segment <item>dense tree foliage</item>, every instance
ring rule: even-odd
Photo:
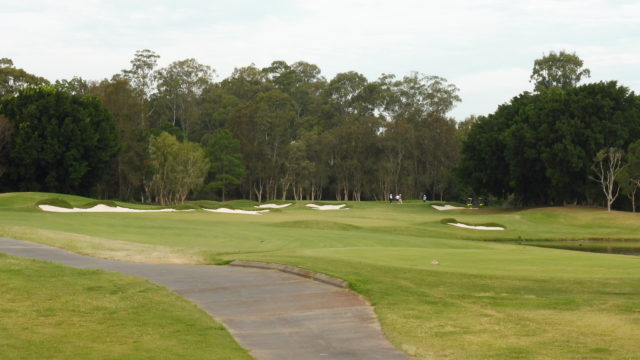
[[[502,197],[513,194],[520,203],[531,204],[593,203],[599,195],[595,183],[589,179],[596,154],[604,148],[625,148],[640,137],[640,102],[637,96],[615,82],[602,82],[566,89],[555,88],[538,94],[524,93],[499,108],[494,114],[480,118],[470,131],[463,147],[463,157],[458,172],[478,193],[487,193]]]
[[[6,149],[5,169],[0,180],[3,189],[18,190],[36,190],[58,192],[88,194],[95,190],[95,186],[104,177],[119,149],[116,133],[116,128],[109,113],[95,97],[80,97],[49,87],[31,87],[20,91],[17,95],[4,98],[0,107],[0,111],[9,121],[3,120],[3,127],[8,128],[13,135],[11,142]]]

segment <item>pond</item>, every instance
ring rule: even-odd
[[[542,241],[521,241],[513,242],[522,245],[561,249],[588,252],[640,256],[640,240],[590,240],[564,240]]]

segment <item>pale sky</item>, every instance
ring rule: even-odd
[[[450,1],[412,0],[278,0],[267,1],[245,0],[226,1],[212,0],[0,0],[0,57],[10,57],[16,66],[53,81],[79,76],[88,80],[101,80],[127,68],[136,50],[151,49],[161,56],[159,66],[165,66],[174,61],[192,58],[215,69],[220,80],[230,75],[234,68],[252,64],[262,68],[275,60],[284,60],[290,63],[301,60],[318,65],[328,80],[339,72],[358,71],[373,81],[385,72],[401,77],[412,71],[444,77],[460,88],[461,103],[449,114],[459,121],[472,114],[483,115],[494,112],[499,104],[507,102],[514,96],[533,87],[529,79],[534,60],[551,51],[564,50],[577,53],[591,70],[592,77],[585,82],[613,80],[640,93],[640,0],[462,0]]]

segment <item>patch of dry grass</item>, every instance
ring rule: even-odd
[[[117,240],[59,231],[13,226],[0,226],[0,234],[5,237],[41,243],[75,252],[81,254],[106,259],[142,263],[167,264],[200,264],[205,263],[205,258],[197,253],[165,246],[144,244]]]

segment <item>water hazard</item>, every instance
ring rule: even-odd
[[[640,240],[609,240],[592,239],[588,240],[564,240],[542,241],[519,241],[513,242],[522,245],[569,250],[590,252],[599,253],[615,254],[635,256],[640,256]]]

